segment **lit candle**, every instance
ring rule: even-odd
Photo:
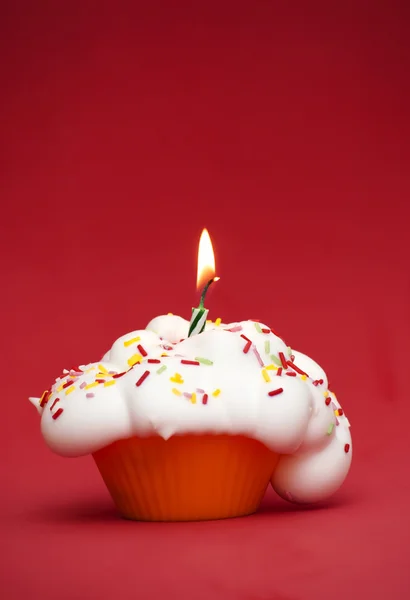
[[[201,235],[199,244],[198,255],[197,289],[201,289],[204,285],[201,296],[199,306],[192,309],[192,314],[189,329],[188,337],[195,334],[199,334],[204,332],[208,311],[204,306],[205,298],[207,291],[212,283],[219,280],[219,277],[215,277],[215,261],[213,249],[210,237],[208,231],[204,229]]]

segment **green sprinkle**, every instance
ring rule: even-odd
[[[162,365],[156,372],[158,373],[156,374],[161,374],[163,372],[167,369],[167,366],[166,365]]]
[[[287,347],[287,349],[289,354],[289,358],[292,354],[292,350],[290,346]]]
[[[271,355],[270,357],[273,363],[280,367],[282,366],[282,363],[279,358],[278,359],[275,355]]]
[[[270,350],[270,341],[268,340],[266,341],[265,342],[265,353],[268,354],[269,354]]]
[[[335,425],[333,424],[335,423],[331,423],[327,431],[327,435],[331,435],[333,431]]]
[[[213,365],[213,361],[210,360],[205,358],[199,357],[195,357],[195,360],[203,364],[208,365]]]
[[[258,333],[262,333],[262,330],[259,323],[255,322],[254,323],[255,329],[256,329]]]

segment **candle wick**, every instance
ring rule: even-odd
[[[199,307],[200,309],[204,309],[204,303],[206,294],[208,289],[213,282],[219,280],[219,277],[215,277],[211,279],[210,279],[204,287],[200,300]]]

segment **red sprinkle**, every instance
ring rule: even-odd
[[[126,372],[122,372],[120,373],[114,374],[113,377],[114,379],[122,377],[125,373]]]
[[[105,379],[98,379],[94,380],[96,381],[96,383],[102,384],[100,383],[105,383]]]
[[[162,362],[158,359],[148,359],[147,362],[152,364],[157,363],[159,363]]]
[[[150,371],[145,371],[138,381],[136,382],[136,386],[140,386],[150,374]]]
[[[70,380],[68,381],[63,385],[63,389],[67,388],[68,387],[74,383],[74,380]]]
[[[317,386],[322,384],[324,383],[323,379],[321,379],[313,381],[313,385]]]
[[[287,376],[296,377],[296,372],[291,371],[287,371],[286,374]]]
[[[50,411],[52,410],[57,402],[59,402],[60,399],[58,398],[56,398],[53,403],[51,407],[50,406]]]
[[[268,393],[269,396],[274,396],[279,394],[283,392],[283,388],[279,388],[275,390],[273,390],[269,392]]]
[[[202,401],[203,404],[206,405],[208,401],[208,394],[205,393],[203,396]]]
[[[271,330],[266,328],[263,328],[261,329],[262,333],[267,334],[268,334],[272,331]]]
[[[143,346],[139,344],[138,346],[137,344],[137,348],[143,357],[147,356],[147,354],[146,350],[142,347]]]
[[[287,361],[287,364],[292,368],[298,373],[302,375],[308,375],[305,372],[292,362],[291,361]]]
[[[197,366],[201,364],[197,361],[195,361],[183,359],[181,361],[182,364],[191,365],[195,365]]]
[[[282,367],[279,367],[276,374],[277,376],[281,376],[283,370]]]
[[[247,341],[248,342],[250,342],[249,338],[247,337],[243,334],[242,333],[240,337],[241,337]]]
[[[341,408],[336,411],[338,416],[342,416],[344,413],[342,409]]]
[[[50,394],[49,390],[47,390],[43,392],[43,393],[40,400],[40,407],[42,408],[47,404]]]
[[[283,353],[284,352],[279,352],[279,357],[281,361],[283,368],[286,370],[288,367],[285,357]]]
[[[330,403],[331,402],[331,398],[329,397],[328,396],[325,400],[325,404],[328,406]]]
[[[350,444],[345,444],[344,449],[345,453],[348,453],[350,448]]]
[[[53,420],[56,420],[63,412],[63,408],[59,408],[52,416]]]
[[[249,340],[246,344],[244,348],[243,347],[243,352],[246,353],[248,353],[249,349],[251,348],[252,342]]]

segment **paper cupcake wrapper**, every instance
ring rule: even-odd
[[[193,436],[175,436],[167,440],[156,437],[121,440],[93,454],[96,464],[119,511],[125,518],[148,521],[185,521],[218,519],[247,515],[256,511],[264,495],[278,458],[258,441],[240,436],[210,435]]]

